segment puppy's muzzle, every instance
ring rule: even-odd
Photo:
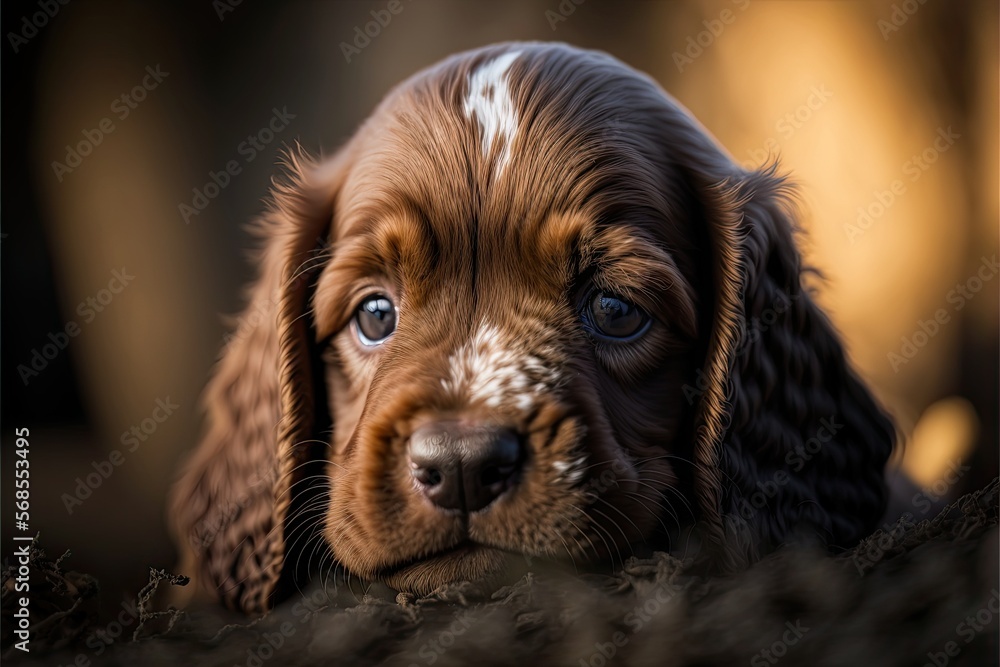
[[[411,434],[408,451],[410,470],[419,491],[440,509],[468,513],[483,510],[509,489],[516,485],[523,465],[524,453],[517,433],[510,429],[466,424],[454,421],[428,423]]]

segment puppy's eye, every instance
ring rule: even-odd
[[[389,298],[379,293],[368,297],[360,304],[355,317],[359,339],[365,346],[373,346],[381,343],[392,334],[396,326],[396,308]]]
[[[637,338],[647,330],[650,322],[650,317],[637,306],[626,300],[613,294],[597,290],[592,293],[585,308],[584,319],[593,333],[602,338],[619,341]]]

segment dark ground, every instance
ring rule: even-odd
[[[47,582],[45,589],[33,588],[31,656],[11,648],[15,603],[12,568],[5,569],[3,587],[4,659],[22,665],[244,665],[258,667],[264,664],[520,665],[761,665],[996,665],[1000,647],[998,573],[998,484],[996,480],[981,491],[965,496],[934,518],[916,523],[904,517],[894,526],[877,531],[851,551],[834,557],[794,546],[780,550],[738,576],[709,579],[686,572],[687,563],[665,554],[628,561],[622,571],[606,576],[569,577],[566,573],[538,572],[486,596],[466,584],[451,585],[421,599],[338,588],[326,592],[318,586],[290,599],[258,622],[229,616],[216,609],[150,615],[145,602],[156,586],[172,586],[163,573],[151,573],[151,583],[136,602],[124,605],[117,618],[98,618],[93,602],[100,588],[94,579],[70,571],[72,557],[55,562],[36,551],[31,580]]]

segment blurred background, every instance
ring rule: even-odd
[[[112,609],[146,582],[146,566],[171,568],[176,556],[165,530],[164,497],[183,457],[195,444],[200,426],[198,400],[227,330],[224,318],[242,307],[241,288],[252,276],[245,225],[260,212],[283,147],[298,143],[315,154],[332,154],[394,83],[454,52],[508,39],[554,40],[604,50],[653,76],[711,130],[739,162],[750,168],[775,157],[800,186],[805,257],[824,274],[818,298],[844,336],[853,363],[894,417],[908,445],[893,465],[906,471],[909,485],[898,480],[894,511],[929,517],[934,505],[981,486],[998,474],[998,14],[996,1],[788,2],[757,0],[706,2],[509,1],[501,3],[422,0],[359,2],[72,2],[38,0],[3,3],[2,90],[2,428],[4,508],[12,498],[14,428],[31,429],[31,524],[52,556],[73,549],[68,566],[101,579],[103,607]],[[14,531],[5,510],[3,543]]]

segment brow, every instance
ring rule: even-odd
[[[581,259],[593,268],[592,280],[599,288],[618,293],[636,303],[653,314],[669,315],[671,324],[691,339],[697,335],[696,296],[690,284],[683,276],[670,254],[639,231],[622,225],[606,227],[598,231],[581,246]]]
[[[350,318],[355,304],[376,277],[401,286],[403,275],[412,280],[420,280],[430,276],[440,254],[441,242],[430,223],[420,211],[410,206],[401,206],[395,210],[352,225],[354,232],[338,240],[333,246],[327,265],[320,278],[313,299],[314,315],[318,338],[323,339],[341,329]]]
[[[391,213],[352,226],[356,232],[336,241],[313,298],[314,312],[318,339],[326,338],[342,328],[352,316],[354,306],[378,276],[402,287],[404,276],[407,281],[432,280],[433,272],[448,264],[441,257],[461,252],[462,241],[457,238],[441,238],[440,233],[416,205],[400,205]],[[566,276],[571,280],[584,272],[597,287],[628,298],[655,316],[668,319],[681,335],[696,337],[695,296],[670,254],[638,230],[626,225],[608,226],[598,230],[582,221],[586,216],[573,216],[575,221],[550,222],[563,233],[541,234],[550,242],[558,240],[566,254],[562,258],[575,266],[566,266]],[[537,234],[530,234],[536,242],[540,240]]]

